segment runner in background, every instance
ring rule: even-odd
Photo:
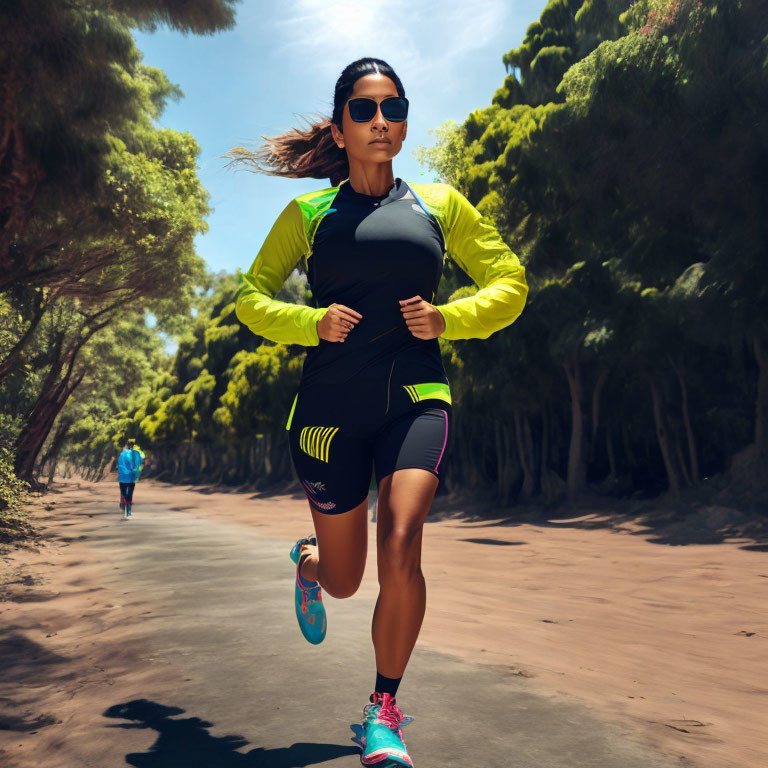
[[[118,476],[120,491],[120,508],[124,513],[124,519],[130,518],[131,514],[133,493],[135,484],[138,479],[144,459],[144,452],[136,444],[134,439],[128,439],[117,460],[118,468]]]

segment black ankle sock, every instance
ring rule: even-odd
[[[401,681],[402,677],[398,678],[390,678],[382,675],[377,671],[376,681],[374,691],[382,693],[389,693],[392,697],[396,697],[397,690]]]

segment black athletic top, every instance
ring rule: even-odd
[[[443,339],[485,338],[513,322],[523,309],[527,294],[524,268],[490,221],[453,187],[443,183],[412,183],[398,177],[386,195],[367,195],[355,191],[347,179],[336,186],[298,196],[289,202],[274,224],[248,272],[242,276],[236,303],[237,317],[254,332],[277,342],[307,345],[301,388],[318,383],[348,383],[360,375],[379,375],[395,357],[426,375],[420,381],[447,382],[437,338],[420,340],[409,331],[399,301],[418,296],[432,304],[437,293],[446,251],[479,287],[477,293],[436,306],[446,321]],[[319,339],[316,325],[333,302],[348,306],[362,315],[342,343]],[[287,276],[303,257],[315,306],[300,305],[273,299]]]
[[[320,339],[318,347],[310,347],[304,363],[303,385],[318,380],[347,380],[371,365],[386,364],[398,353],[408,348],[418,349],[434,365],[438,380],[447,382],[442,365],[437,338],[426,340],[415,337],[408,329],[399,301],[418,295],[431,303],[441,279],[445,244],[439,224],[418,203],[405,181],[398,177],[386,195],[371,196],[356,192],[347,181],[342,183],[329,211],[321,221],[314,237],[313,255],[308,264],[308,279],[316,307],[327,307],[332,303],[344,304],[363,316],[349,332],[344,342],[333,342]]]

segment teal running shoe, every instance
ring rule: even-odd
[[[316,546],[317,542],[316,537],[312,536],[299,539],[291,550],[290,555],[292,561],[296,564],[295,595],[295,609],[300,629],[306,640],[313,644],[320,644],[325,638],[327,626],[327,619],[322,597],[321,587],[318,581],[309,581],[300,576],[300,558],[305,551],[305,545],[310,544]]]
[[[413,768],[413,763],[407,751],[401,728],[407,719],[396,705],[396,700],[388,693],[373,692],[372,702],[364,707],[362,728],[364,732],[362,738],[364,745],[361,761],[362,765],[372,765],[381,768],[401,768],[405,766]]]

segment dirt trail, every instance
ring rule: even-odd
[[[45,526],[46,544],[37,551],[18,550],[0,560],[0,658],[11,660],[0,676],[0,756],[20,766],[121,765],[176,765],[182,762],[147,762],[148,755],[184,753],[186,766],[358,765],[356,747],[340,735],[358,715],[371,679],[370,617],[376,594],[375,525],[369,524],[369,564],[361,590],[350,600],[327,599],[330,636],[317,649],[301,641],[292,611],[286,546],[312,528],[305,500],[296,494],[265,497],[144,481],[137,486],[134,520],[120,521],[114,483],[63,483],[36,506],[34,515]],[[650,542],[633,526],[601,528],[598,516],[537,525],[439,515],[439,500],[424,535],[423,567],[428,589],[427,615],[398,699],[417,720],[404,733],[418,766],[668,766],[763,768],[768,762],[768,670],[766,604],[768,561],[764,552],[743,550],[738,542],[673,547]],[[317,698],[333,723],[294,725],[303,712],[298,688]],[[454,724],[433,709],[435,695],[450,704]],[[209,762],[197,763],[185,745],[194,743]],[[447,731],[434,728],[438,716]]]

